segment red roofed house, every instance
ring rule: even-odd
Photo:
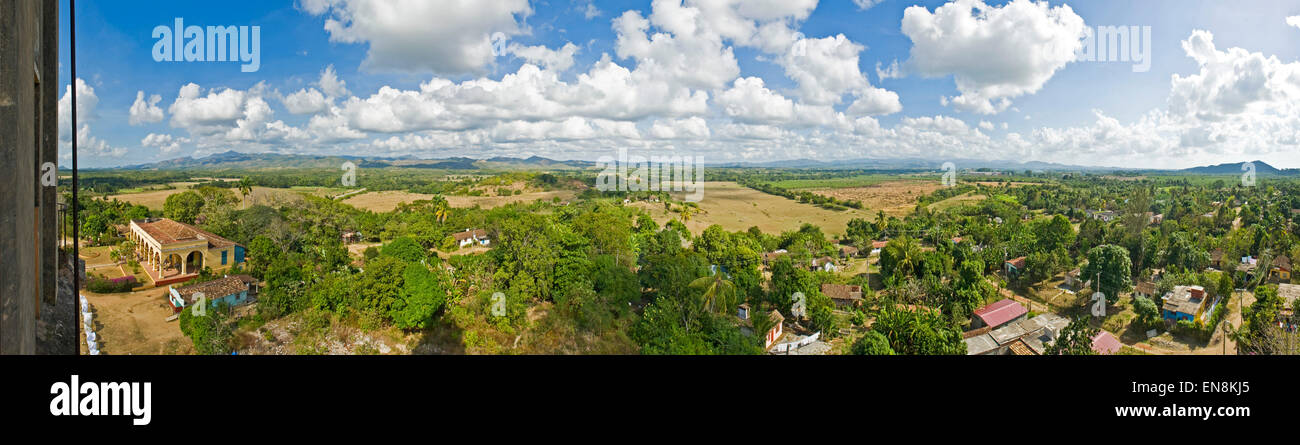
[[[1007,323],[1024,319],[1029,311],[1022,305],[1012,299],[1003,299],[975,311],[971,324],[971,329],[978,329],[987,326],[994,329]]]
[[[222,269],[244,261],[245,250],[243,246],[191,225],[164,218],[130,220],[128,237],[136,246],[135,256],[142,262],[157,287],[194,278],[202,268]]]
[[[1099,354],[1104,355],[1108,355],[1118,353],[1122,348],[1122,343],[1113,335],[1109,331],[1101,330],[1097,335],[1092,338],[1092,349]]]
[[[1017,258],[1005,261],[1004,268],[1009,277],[1018,277],[1025,270],[1026,264],[1026,257],[1022,256]]]

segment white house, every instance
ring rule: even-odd
[[[476,243],[483,246],[490,246],[490,240],[485,229],[477,229],[473,230],[467,229],[465,231],[456,233],[452,235],[455,240],[461,248]]]

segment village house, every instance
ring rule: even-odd
[[[476,244],[483,246],[489,246],[490,242],[487,232],[483,229],[466,229],[466,231],[454,233],[452,236],[457,243],[459,247],[465,247],[469,245]]]
[[[255,298],[258,292],[258,284],[257,280],[248,275],[228,275],[211,281],[182,287],[169,287],[169,301],[174,313],[178,313],[183,309],[194,304],[200,295],[214,308],[222,303],[232,307],[248,303],[250,299]]]
[[[835,263],[834,258],[827,256],[822,256],[822,257],[811,260],[810,265],[810,270],[815,271],[834,272],[838,270],[837,266]]]
[[[738,306],[737,315],[740,320],[745,321],[749,320],[750,316],[750,307],[748,303],[743,303]]]
[[[1010,299],[1003,299],[974,311],[971,322],[971,328],[976,329],[987,327],[994,329],[1006,324],[1024,319],[1029,311],[1018,302]]]
[[[1279,282],[1289,282],[1291,279],[1291,263],[1289,257],[1283,255],[1279,255],[1273,259],[1272,266],[1270,273],[1270,279]]]
[[[1080,288],[1083,284],[1080,280],[1081,268],[1075,268],[1065,274],[1064,283],[1068,287],[1076,289]]]
[[[1163,303],[1163,318],[1170,321],[1178,321],[1182,320],[1195,321],[1200,317],[1205,305],[1206,295],[1204,288],[1200,286],[1176,286],[1173,290],[1162,297]]]
[[[1026,266],[1026,257],[1022,256],[1017,258],[1005,261],[1004,264],[1004,269],[1008,277],[1015,278],[1019,277],[1025,270]]]
[[[1141,281],[1135,285],[1133,294],[1135,297],[1139,296],[1145,298],[1152,299],[1156,291],[1156,283],[1149,281]]]
[[[838,308],[855,307],[861,305],[863,301],[863,293],[861,285],[854,285],[832,284],[822,284],[820,289],[822,294],[830,298]]]
[[[1221,248],[1217,248],[1210,252],[1211,262],[1210,268],[1212,269],[1219,270],[1222,261],[1225,254]]]
[[[870,255],[879,255],[882,249],[887,246],[887,241],[872,241]]]
[[[784,332],[783,329],[783,324],[784,318],[779,311],[773,310],[770,314],[770,320],[775,324],[767,333],[765,339],[765,349],[769,348],[779,340]]]
[[[840,256],[846,259],[850,258],[855,257],[859,254],[859,249],[855,247],[846,245],[844,246],[840,246],[839,250]]]
[[[1286,284],[1279,284],[1277,292],[1283,302],[1283,306],[1279,313],[1279,321],[1286,323],[1287,322],[1292,323],[1292,332],[1294,332],[1294,323],[1300,320],[1296,320],[1294,310],[1296,301],[1300,298],[1300,285]]]

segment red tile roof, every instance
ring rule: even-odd
[[[164,218],[154,220],[138,220],[134,221],[146,234],[162,245],[166,245],[181,242],[188,242],[202,239],[207,241],[209,248],[224,248],[237,244],[226,239],[191,225]]]
[[[1003,299],[975,311],[974,315],[980,318],[988,326],[997,327],[1028,313],[1027,309],[1019,303],[1010,299]]]
[[[1018,269],[1024,269],[1025,265],[1026,257],[1022,256],[1011,260],[1005,261]]]
[[[1110,332],[1102,330],[1097,335],[1092,338],[1092,349],[1099,354],[1107,355],[1116,353],[1122,349],[1122,343],[1113,335]]]

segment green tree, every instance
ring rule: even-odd
[[[1099,290],[1105,294],[1108,305],[1117,303],[1121,292],[1127,292],[1132,289],[1131,262],[1127,249],[1116,245],[1102,245],[1088,251],[1088,264],[1081,271],[1082,277],[1095,280],[1095,277],[1100,276],[1100,280],[1094,285],[1099,285]]]
[[[194,224],[195,220],[200,213],[205,203],[204,199],[197,193],[193,191],[187,191],[168,196],[164,202],[163,211],[164,216],[171,219],[188,224]]]
[[[855,355],[895,355],[895,352],[890,345],[889,341],[885,336],[874,330],[870,330],[862,337],[852,344],[851,353]]]
[[[1092,340],[1100,331],[1091,327],[1086,317],[1076,317],[1060,332],[1057,339],[1049,345],[1046,351],[1046,355],[1096,355],[1096,351],[1092,349]]]

